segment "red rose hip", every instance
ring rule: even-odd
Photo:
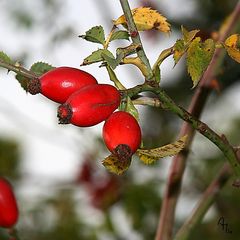
[[[118,90],[114,87],[110,85],[106,84],[98,84],[94,85],[90,85],[72,94],[65,103],[59,106],[58,111],[59,124],[66,124],[70,123],[82,127],[87,127],[95,125],[107,119],[112,113],[118,107],[120,103],[120,94]]]
[[[131,157],[136,151],[139,147],[141,143],[141,130],[139,125],[137,121],[130,113],[122,111],[118,111],[113,113],[105,122],[103,129],[103,139],[108,149],[120,159],[127,159]]]
[[[9,182],[3,178],[1,176],[0,179],[0,227],[10,228],[11,227],[17,222],[19,213],[15,197],[11,186]]]
[[[44,74],[40,77],[29,81],[28,86],[28,92],[34,95],[40,93],[46,97],[56,102],[60,103],[64,103],[71,94],[76,91],[88,85],[97,84],[97,80],[90,74],[86,72],[76,68],[68,67],[59,67],[51,70]]]

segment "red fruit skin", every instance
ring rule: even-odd
[[[60,67],[51,70],[44,74],[39,78],[40,82],[40,92],[46,97],[56,102],[60,103],[64,103],[72,93],[86,86],[94,84],[97,84],[97,80],[90,74],[86,72],[76,68],[66,67]]]
[[[117,111],[119,112],[114,112],[105,122],[103,128],[103,139],[107,147],[110,151],[114,153],[114,152],[119,145],[127,145],[131,150],[131,154],[135,153],[136,151],[139,147],[141,143],[141,130],[139,125],[137,121],[132,115],[127,112],[121,111]]]
[[[98,84],[96,85],[90,85],[72,94],[68,99],[65,104],[61,105],[58,109],[58,116],[61,123],[71,123],[74,125],[81,127],[87,127],[95,125],[107,119],[112,113],[119,106],[121,97],[119,91],[113,86],[106,84]]]
[[[14,195],[13,190],[9,182],[3,178],[1,176],[0,178],[0,226],[2,227],[9,228],[16,224],[16,221],[17,223],[19,213],[16,200]]]

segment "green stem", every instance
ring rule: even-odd
[[[114,82],[115,86],[120,90],[124,90],[126,89],[119,80],[116,75],[112,68],[108,65],[106,65],[106,67],[110,80]]]
[[[175,240],[183,240],[190,239],[189,237],[196,226],[200,223],[204,216],[212,205],[217,195],[231,176],[231,170],[229,164],[226,163],[222,168],[216,177],[211,183],[204,193],[202,197],[199,201],[192,213],[179,230],[176,235],[174,239]]]
[[[132,103],[135,105],[145,105],[155,107],[159,107],[164,108],[163,104],[160,102],[158,98],[143,97],[139,97],[139,98],[132,100]]]
[[[147,68],[147,72],[146,81],[152,81],[154,75],[152,70],[148,59],[146,55],[142,46],[142,45],[139,33],[135,24],[128,1],[129,0],[120,0],[121,5],[127,22],[129,32],[133,43],[138,45],[141,46],[137,51],[137,54],[138,56],[146,67]]]
[[[30,79],[37,78],[38,76],[32,72],[30,71],[29,71],[21,66],[16,65],[4,62],[0,60],[0,67],[2,67],[8,69],[10,71],[12,71],[20,75]]]
[[[224,138],[220,136],[215,132],[206,124],[202,122],[196,118],[184,109],[183,108],[178,106],[167,96],[163,90],[159,89],[152,89],[152,92],[154,92],[158,95],[159,99],[168,109],[176,114],[182,119],[187,122],[191,124],[192,127],[207,138],[217,146],[223,153],[228,160],[234,171],[237,176],[240,176],[240,163],[233,148],[228,142],[224,136]]]

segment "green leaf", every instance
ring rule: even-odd
[[[51,70],[52,69],[56,68],[47,63],[41,62],[37,62],[35,63],[31,66],[30,71],[34,72],[37,76],[40,76],[45,73]]]
[[[16,79],[20,84],[23,89],[27,92],[27,87],[28,83],[30,80],[30,79],[23,76],[19,74],[16,74],[15,79],[16,77]]]
[[[178,140],[173,143],[165,145],[164,146],[152,149],[138,149],[137,152],[136,152],[140,159],[142,161],[146,164],[151,164],[160,159],[161,158],[175,155],[177,154],[185,147],[187,139],[187,135],[185,135]]]
[[[13,64],[13,62],[10,57],[6,54],[4,52],[0,51],[0,60],[4,62],[9,64]]]
[[[115,69],[118,65],[119,64],[117,60],[115,58],[105,54],[106,53],[102,53],[102,56],[103,58],[112,69]]]
[[[94,27],[93,27],[84,34],[86,35],[82,35],[78,36],[88,41],[102,44],[103,46],[105,42],[104,30],[102,26],[96,26]]]
[[[179,40],[178,39],[174,45],[174,52],[173,57],[175,62],[175,66],[176,65],[182,56],[183,56],[187,49],[184,43],[184,40],[180,39]]]
[[[131,163],[131,159],[127,159],[123,161],[120,161],[115,155],[111,154],[102,161],[102,163],[106,169],[107,169],[111,172],[119,175],[123,174],[123,172],[127,170],[129,167]]]
[[[106,49],[99,49],[96,51],[92,52],[92,54],[85,58],[82,64],[81,65],[81,66],[86,65],[87,65],[98,62],[104,61],[104,59],[102,55],[103,54],[104,54],[112,58],[114,58],[113,54],[108,50]]]
[[[192,41],[193,41],[196,35],[199,31],[200,30],[194,30],[190,31],[190,32],[186,30],[182,25],[181,28],[183,37],[182,39],[178,39],[174,45],[174,52],[173,57],[176,65],[182,56],[184,55]]]
[[[189,32],[190,31],[186,30],[182,25],[181,27],[182,32],[183,36],[183,39],[185,44],[189,43],[194,39],[196,35],[200,30],[193,30]]]
[[[129,36],[130,36],[128,32],[123,30],[119,30],[119,31],[114,32],[111,37],[110,40],[110,42],[115,40],[120,39],[129,40]]]
[[[204,42],[202,43],[200,37],[196,37],[191,43],[187,51],[187,64],[188,72],[190,75],[192,79],[193,83],[193,87],[195,87],[198,83],[202,75],[207,68],[212,58],[215,48],[215,44],[213,40],[212,39],[208,39]]]

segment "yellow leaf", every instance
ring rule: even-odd
[[[224,46],[227,51],[228,55],[233,59],[239,63],[240,63],[240,34],[234,34],[232,35],[225,40]]]
[[[164,157],[171,156],[172,156],[178,153],[185,147],[187,139],[187,135],[185,135],[178,140],[173,143],[165,145],[164,146],[152,149],[139,149],[137,150],[137,154],[142,161],[146,164],[151,164],[155,162],[157,160]]]
[[[170,25],[167,21],[167,19],[158,12],[155,10],[148,7],[139,7],[141,8],[136,8],[132,10],[132,13],[134,21],[137,27],[138,31],[144,31],[148,30],[155,29],[162,32],[166,32],[166,33],[170,32]],[[117,20],[113,21],[115,26],[120,24],[124,26],[125,27],[127,26],[125,17],[126,16],[122,15]]]
[[[118,157],[112,154],[111,154],[102,161],[102,163],[106,169],[107,169],[111,172],[119,175],[123,174],[123,172],[127,170],[129,167],[131,163],[131,159],[119,160]]]

